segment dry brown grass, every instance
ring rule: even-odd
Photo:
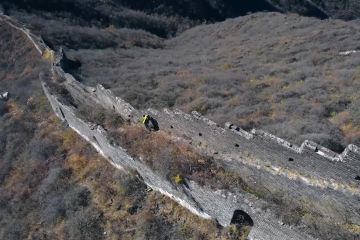
[[[137,154],[142,157],[142,158],[146,156],[145,160],[150,164],[154,164],[153,163],[159,155],[163,149],[170,149],[174,154],[180,151],[180,149],[184,148],[180,145],[176,146],[169,136],[165,132],[161,131],[155,132],[151,132],[147,130],[141,125],[129,125],[122,128],[120,133],[123,141],[128,145],[131,144],[131,150],[133,150],[133,153]],[[185,150],[184,154],[187,152]]]
[[[23,114],[23,110],[21,106],[14,101],[10,100],[7,104],[7,108],[9,113],[11,113],[12,117],[19,119],[22,115]]]
[[[121,146],[125,147],[133,157],[140,159],[149,166],[167,179],[171,179],[176,185],[176,177],[179,176],[182,178],[193,180],[203,185],[205,184],[214,188],[230,189],[232,187],[247,189],[246,185],[238,174],[225,170],[212,159],[201,155],[194,150],[192,146],[185,142],[174,138],[168,133],[161,130],[157,132],[150,132],[140,125],[126,125],[119,130],[118,137]]]
[[[155,220],[154,213],[162,217],[178,229],[179,233],[184,237],[190,239],[226,239],[235,234],[237,236],[243,236],[235,228],[218,229],[215,221],[205,220],[195,216],[186,209],[158,193],[154,192],[149,192],[146,197],[146,202],[142,204],[141,210],[134,214],[131,214],[131,209],[139,204],[135,198],[126,195],[126,191],[122,185],[114,181],[110,177],[116,170],[101,157],[95,154],[83,154],[81,150],[74,150],[74,145],[78,149],[83,149],[88,147],[86,143],[70,130],[59,132],[53,131],[54,136],[58,138],[68,152],[68,156],[64,162],[65,166],[71,169],[73,173],[72,180],[89,188],[93,197],[93,203],[96,208],[100,209],[106,219],[103,225],[105,231],[112,233],[110,237],[112,239],[122,238],[131,239],[139,235],[142,230],[141,223],[146,225]],[[193,164],[204,164],[208,160],[201,157],[185,144],[176,142],[166,132],[150,132],[138,125],[126,126],[121,129],[121,133],[127,141],[128,146],[134,148],[139,156],[142,155],[145,162],[159,166],[153,161],[159,161],[158,156],[162,154],[162,149],[172,149],[171,153],[174,157],[181,155],[194,162]],[[63,229],[61,221],[56,227],[59,235],[63,235]],[[224,179],[232,179],[232,176],[220,170],[219,175],[224,174]],[[95,178],[91,173],[98,172],[101,168],[101,175]],[[54,120],[50,118],[50,123]],[[117,228],[114,226],[122,226]]]
[[[157,206],[153,203],[161,204],[163,206],[160,210],[160,214],[165,217],[168,216],[172,216],[172,220],[174,223],[176,222],[181,224],[181,230],[185,232],[185,236],[187,231],[193,231],[195,225],[198,232],[199,231],[201,235],[205,237],[205,239],[218,239],[219,235],[219,232],[217,232],[217,227],[215,222],[210,220],[203,219],[198,217],[195,217],[191,214],[189,214],[189,211],[178,204],[172,201],[168,201],[166,197],[155,194],[149,194],[149,203],[154,202],[150,205]]]
[[[144,226],[137,225],[143,217],[150,221],[161,215],[165,222],[169,222],[172,228],[171,232],[180,232],[179,218],[191,221],[187,226],[188,230],[186,236],[193,237],[197,229],[197,223],[203,221],[169,199],[157,193],[150,193],[154,198],[150,201],[144,192],[145,186],[131,177],[121,173],[95,152],[95,150],[71,129],[66,129],[55,115],[50,110],[46,97],[42,95],[41,84],[37,84],[34,92],[29,92],[20,102],[16,96],[22,93],[17,91],[9,91],[16,97],[12,98],[7,102],[9,110],[6,117],[0,119],[1,126],[8,128],[11,123],[24,123],[24,129],[30,131],[25,133],[22,128],[12,124],[14,132],[1,132],[8,139],[24,139],[22,146],[6,149],[4,156],[9,156],[12,150],[20,153],[11,158],[9,173],[0,184],[0,205],[8,210],[2,212],[0,238],[5,239],[69,239],[69,222],[76,227],[76,218],[88,210],[93,212],[96,217],[101,219],[99,223],[109,239],[134,239],[136,232],[141,232]],[[71,192],[78,188],[90,191],[88,205],[81,205],[77,206],[71,202],[79,197],[77,192]],[[6,75],[15,87],[20,76],[24,78],[31,73],[31,67],[27,66],[16,76],[10,73]],[[139,141],[144,136],[148,135],[144,129],[140,128],[128,133],[127,137],[133,141]],[[34,148],[41,149],[44,142],[55,148],[50,155],[40,159],[42,153],[47,151],[46,147],[37,155],[30,154]],[[2,234],[4,229],[13,230],[14,226],[23,228],[20,237],[9,237]],[[216,236],[217,229],[214,222],[209,221],[200,230]],[[47,221],[47,217],[59,208],[67,213],[52,217],[53,223]],[[159,204],[174,205],[174,210],[166,214],[159,213],[164,208]],[[161,134],[153,140],[170,144]],[[9,163],[0,158],[1,167]],[[34,74],[34,81],[38,81],[38,73]],[[109,126],[119,122],[107,122]],[[179,233],[181,239],[186,239]],[[72,207],[78,207],[75,211]]]
[[[204,239],[218,239],[219,233],[215,221],[205,220],[195,216],[186,209],[161,194],[154,192],[149,192],[146,197],[140,211],[134,214],[129,213],[131,209],[138,204],[134,198],[126,195],[122,186],[112,181],[107,181],[107,177],[103,176],[93,181],[89,181],[89,179],[80,180],[90,188],[94,197],[93,200],[96,205],[103,213],[106,220],[103,226],[107,232],[114,232],[117,225],[121,230],[119,234],[112,235],[112,239],[122,238],[125,239],[134,239],[142,230],[142,224],[146,225],[155,221],[155,218],[162,217],[174,226],[178,226],[179,232],[190,239],[198,239],[194,236],[194,232],[198,232]],[[95,165],[102,168],[105,173],[113,172],[112,167],[107,164],[104,159],[100,159],[103,163],[94,160],[88,159],[90,165]],[[74,161],[79,160],[79,158],[71,160]],[[89,168],[88,165],[83,168]]]
[[[360,126],[356,125],[355,125],[352,123],[348,123],[346,124],[341,126],[340,128],[343,132],[346,138],[350,143],[353,142],[354,139],[359,139],[360,137]]]
[[[356,234],[360,234],[360,225],[353,224],[349,224],[344,227],[351,232]]]
[[[329,120],[335,125],[339,127],[344,135],[346,140],[351,143],[353,140],[358,139],[360,138],[360,126],[353,122],[352,119],[351,115],[348,111],[345,111],[332,115]]]

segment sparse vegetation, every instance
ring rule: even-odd
[[[6,69],[7,76],[17,76],[8,86],[5,78],[0,80],[1,87],[11,89],[12,97],[8,102],[0,102],[3,110],[0,116],[0,202],[0,239],[118,239],[217,239],[226,237],[228,229],[219,229],[214,221],[200,219],[171,200],[155,192],[148,192],[145,185],[137,178],[117,170],[95,152],[93,148],[73,131],[64,127],[51,110],[43,94],[38,77],[39,69],[37,65],[44,62],[36,62],[39,57],[27,62],[27,52],[18,59],[16,67],[28,68],[28,63],[35,65],[31,71],[27,71],[28,75],[15,75],[23,69]],[[122,124],[122,120],[106,114],[99,122],[115,130]],[[10,37],[18,37],[18,41],[23,46],[24,39],[0,25],[2,32]],[[20,85],[26,80],[31,88],[24,96]],[[3,59],[9,56],[3,51]],[[98,117],[95,111],[92,117]],[[36,50],[29,50],[31,55]]]
[[[161,40],[162,49],[150,49],[145,46],[139,48],[131,46],[126,50],[119,46],[95,49],[77,45],[69,40],[68,55],[82,63],[75,75],[87,84],[105,83],[117,94],[138,108],[160,107],[180,108],[188,112],[196,110],[219,123],[231,121],[245,129],[258,128],[266,130],[299,145],[307,138],[341,153],[347,144],[359,142],[359,137],[356,111],[357,101],[353,91],[358,88],[358,72],[356,68],[356,57],[337,56],[340,50],[357,44],[352,40],[356,38],[352,33],[353,23],[336,22],[335,26],[318,20],[277,14],[256,14],[256,15],[228,21],[217,25],[199,26],[187,31],[175,38],[165,41]],[[332,119],[344,111],[350,112],[348,121],[342,125],[333,124]],[[42,28],[42,34],[51,38],[58,37],[52,31]],[[223,37],[218,39],[213,33],[221,29]],[[83,31],[74,29],[72,36],[81,35]],[[103,29],[99,28],[93,32],[103,36]],[[36,26],[40,19],[35,20],[27,19]],[[154,38],[142,38],[146,42],[152,42]],[[129,33],[128,38],[136,38],[133,33]],[[332,42],[339,42],[336,47],[332,47]],[[277,35],[273,34],[275,30],[283,34]],[[314,32],[305,36],[302,32]],[[348,35],[345,42],[340,40]],[[66,44],[66,39],[61,39],[62,43]],[[251,34],[253,41],[247,39]],[[84,40],[76,43],[81,45]],[[65,24],[65,28],[72,27]],[[315,51],[319,56],[314,56]]]
[[[89,122],[95,123],[99,125],[101,125],[109,129],[116,129],[120,127],[124,122],[124,120],[119,115],[114,113],[115,112],[108,111],[101,107],[97,106],[93,106],[91,107],[87,105],[83,104],[82,104],[77,107],[77,112],[76,112],[80,118],[85,120]]]
[[[346,23],[332,20],[325,22],[312,19],[270,13],[254,15],[216,25],[201,26],[185,31],[205,20],[221,20],[225,17],[241,14],[221,1],[154,1],[105,1],[79,0],[27,1],[4,1],[6,13],[22,20],[52,48],[65,47],[70,57],[82,64],[80,68],[69,71],[86,84],[105,83],[119,95],[139,108],[152,107],[179,107],[186,111],[197,110],[220,123],[230,120],[246,129],[255,127],[264,129],[298,144],[308,138],[339,152],[349,143],[360,144],[359,75],[356,56],[339,57],[338,52],[350,46],[357,48],[358,28],[353,22]],[[21,35],[13,32],[6,26],[0,25],[2,32],[0,47],[0,87],[12,93],[9,102],[0,102],[0,238],[9,239],[192,239],[245,239],[249,232],[249,227],[230,226],[226,229],[219,229],[215,222],[199,219],[175,203],[156,193],[146,191],[146,186],[135,177],[127,176],[113,168],[71,130],[64,128],[50,111],[46,99],[41,93],[38,78],[39,71],[47,71],[48,65]],[[250,188],[236,173],[226,171],[211,159],[199,155],[185,144],[176,141],[164,132],[149,134],[143,127],[126,125],[122,119],[110,112],[79,107],[79,116],[103,126],[112,132],[112,136],[134,156],[140,157],[155,170],[179,186],[189,179],[218,188],[230,189],[234,186],[262,198],[268,198],[266,190]],[[289,206],[279,200],[282,196],[273,196],[276,205],[284,205],[279,215],[286,224],[304,223],[314,227],[313,231],[327,232],[329,239],[342,233],[341,229],[331,229],[316,215],[302,206]],[[75,101],[66,90],[54,84],[52,90],[65,96],[66,101],[76,107]],[[342,227],[355,234],[359,234],[359,227],[353,223]],[[44,53],[44,60],[52,60],[52,53]],[[175,38],[164,40],[183,32]]]
[[[195,181],[203,185],[211,186],[216,189],[229,189],[233,188],[242,189],[247,189],[246,185],[239,175],[233,172],[224,170],[224,168],[211,158],[200,155],[188,144],[174,139],[167,133],[160,130],[154,133],[148,131],[143,127],[139,125],[125,125],[116,130],[112,134],[119,144],[127,149],[131,155],[139,159],[143,159],[144,162],[160,174],[166,179],[171,179],[175,185],[186,183],[186,179]]]

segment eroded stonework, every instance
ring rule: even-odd
[[[305,207],[310,211],[321,215],[327,221],[337,225],[360,225],[360,190],[359,186],[360,148],[350,144],[341,155],[307,140],[300,146],[296,146],[269,133],[259,130],[246,131],[230,123],[225,124],[225,128],[195,112],[189,114],[176,110],[165,109],[161,111],[150,109],[142,111],[137,110],[107,89],[100,85],[95,88],[87,87],[80,83],[71,75],[65,72],[62,66],[65,59],[62,50],[52,60],[52,76],[63,80],[63,85],[78,102],[99,105],[108,110],[115,112],[125,119],[135,123],[143,113],[149,113],[157,119],[161,130],[166,131],[182,139],[202,154],[215,158],[224,168],[237,172],[255,192],[249,193],[234,189],[230,191],[213,190],[190,180],[188,186],[177,186],[157,174],[142,162],[130,156],[126,150],[111,141],[106,130],[100,126],[85,121],[76,116],[76,108],[62,101],[61,97],[50,91],[46,82],[52,80],[41,77],[44,91],[56,115],[90,143],[117,168],[127,170],[135,170],[148,186],[170,197],[200,217],[216,219],[222,226],[229,226],[235,210],[242,210],[250,216],[254,223],[248,239],[314,239],[308,233],[306,226],[289,226],[281,223],[266,198],[271,196],[286,202]],[[41,39],[33,35],[26,29],[6,16],[2,16],[1,19],[25,34],[38,50],[41,55],[52,50],[47,47]]]

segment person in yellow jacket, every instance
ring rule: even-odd
[[[159,130],[158,122],[153,118],[149,115],[145,114],[146,115],[143,115],[141,119],[140,120],[140,121],[147,129],[157,131]]]
[[[147,124],[149,121],[149,115],[143,115],[141,119],[140,120],[141,123],[145,125],[147,125]]]

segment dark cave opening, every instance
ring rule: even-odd
[[[243,226],[253,226],[254,224],[254,223],[251,217],[245,212],[241,210],[235,210],[233,214],[233,216],[231,220],[230,224],[233,224]]]

